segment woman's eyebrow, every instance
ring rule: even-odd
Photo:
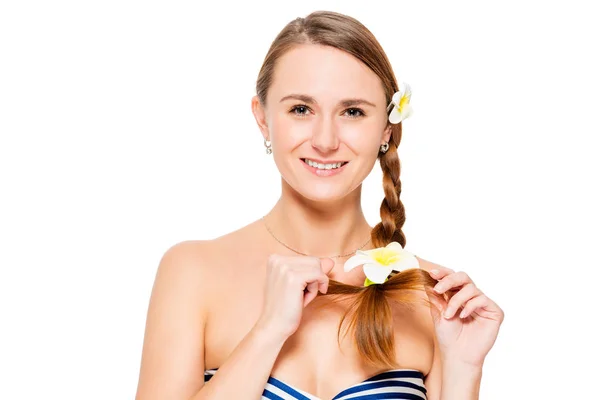
[[[375,104],[364,99],[358,98],[350,98],[352,99],[346,99],[342,100],[339,104],[344,107],[347,107],[364,104],[372,106],[372,107],[376,107]],[[317,104],[316,100],[312,97],[307,95],[299,94],[291,94],[281,98],[280,102],[290,99],[295,99],[299,100],[308,104]]]

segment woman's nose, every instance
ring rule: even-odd
[[[323,117],[315,126],[312,138],[312,146],[324,153],[330,152],[337,149],[339,145],[338,129],[333,118]]]

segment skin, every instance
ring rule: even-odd
[[[352,56],[337,49],[316,45],[301,45],[286,53],[278,62],[265,105],[252,98],[252,110],[263,137],[271,141],[274,161],[281,174],[281,197],[267,215],[266,222],[279,239],[298,250],[319,257],[350,253],[365,242],[373,227],[368,224],[361,209],[361,184],[375,165],[380,145],[388,141],[391,133],[387,119],[384,89],[377,75]],[[203,387],[203,370],[220,367],[264,317],[265,289],[269,262],[299,256],[274,240],[259,219],[235,231],[212,240],[182,242],[169,249],[161,261],[149,306],[137,399],[164,398],[189,399]],[[420,266],[439,280],[443,293],[451,294],[449,303],[432,298],[436,307],[416,306],[411,312],[393,305],[396,357],[402,368],[418,369],[424,373],[429,399],[477,398],[483,359],[493,344],[503,317],[502,310],[479,290],[465,273],[457,272],[418,257]],[[314,297],[315,290],[326,290],[326,284],[312,284],[299,326],[287,339],[276,356],[271,375],[294,387],[324,398],[331,398],[341,391],[381,371],[362,363],[350,340],[337,344],[337,327],[345,305],[335,304],[327,297]],[[318,177],[305,170],[300,157],[350,161],[343,172],[333,177]],[[347,257],[324,262],[324,276],[349,284],[362,285],[365,277],[361,267],[347,273],[342,270]],[[444,319],[439,312],[449,307],[453,311],[459,310],[467,304],[469,316]],[[374,105],[341,106],[339,101],[351,98],[365,99]],[[294,99],[279,101],[290,94],[306,94],[316,101],[309,103]],[[414,294],[427,299],[423,291]],[[362,249],[372,249],[370,243]]]

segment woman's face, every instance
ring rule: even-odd
[[[371,171],[377,158],[380,144],[389,141],[391,127],[387,122],[386,101],[383,86],[378,76],[359,60],[346,52],[327,46],[310,44],[297,46],[285,54],[277,61],[272,82],[267,94],[266,107],[262,108],[256,96],[252,100],[253,111],[264,137],[271,142],[275,162],[284,180],[295,190],[307,198],[315,201],[334,200],[343,197],[358,187]],[[324,164],[344,162],[341,168],[323,170],[307,164],[308,159]]]

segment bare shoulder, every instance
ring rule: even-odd
[[[168,248],[163,255],[157,269],[154,286],[155,291],[159,285],[159,288],[164,288],[170,291],[180,290],[191,291],[206,290],[210,287],[206,283],[213,269],[213,263],[215,248],[215,244],[214,240],[190,240],[177,243]]]
[[[230,274],[229,268],[237,263],[233,262],[235,254],[244,249],[244,244],[251,242],[245,238],[252,237],[251,231],[252,227],[248,225],[213,239],[203,240],[188,240],[176,243],[166,250],[161,259],[157,271],[155,281],[155,288],[159,286],[171,291],[183,291],[202,296],[201,302],[196,303],[200,311],[207,311],[209,300],[213,297],[211,292],[216,290],[219,282]]]
[[[191,278],[197,277],[206,278],[211,276],[216,278],[221,270],[221,266],[227,264],[233,255],[241,250],[250,249],[254,246],[252,239],[256,236],[257,222],[252,223],[213,239],[205,240],[188,240],[177,243],[166,250],[160,262],[157,274],[180,276]],[[206,279],[194,281],[201,285]],[[239,250],[234,252],[231,250]]]
[[[153,285],[148,308],[136,400],[147,400],[173,398],[190,398],[204,386],[205,353],[205,339],[208,319],[211,311],[219,301],[226,285],[232,282],[231,276],[241,267],[235,261],[236,254],[243,252],[243,246],[252,247],[252,224],[216,238],[207,240],[188,240],[174,244],[165,251],[160,260]]]
[[[145,400],[171,398],[190,398],[203,386],[203,371],[204,357],[203,342],[205,318],[207,306],[206,301],[210,298],[207,291],[210,286],[205,283],[207,273],[210,269],[209,261],[212,245],[210,241],[185,241],[173,245],[165,251],[158,266],[148,306],[136,400]]]
[[[437,268],[441,266],[440,264],[435,263],[431,261],[429,261],[417,256],[415,256],[417,259],[419,263],[419,267],[427,271],[430,271]]]
[[[214,246],[213,240],[188,240],[186,241],[178,242],[167,249],[161,259],[158,270],[170,270],[174,269],[189,270],[188,272],[192,272],[202,266],[204,263],[197,263],[210,256],[211,253]]]
[[[215,250],[215,239],[209,240],[190,240],[179,242],[173,245],[166,250],[161,259],[158,268],[158,273],[163,271],[167,272],[184,273],[200,273],[208,268],[206,261],[211,258]]]
[[[157,279],[161,278],[178,280],[184,285],[193,285],[195,289],[210,290],[218,282],[221,275],[228,276],[230,271],[226,271],[229,267],[237,265],[234,261],[236,256],[241,253],[246,255],[256,249],[256,240],[259,225],[256,221],[247,225],[218,237],[207,240],[188,240],[177,243],[166,250],[160,262],[157,273]]]

